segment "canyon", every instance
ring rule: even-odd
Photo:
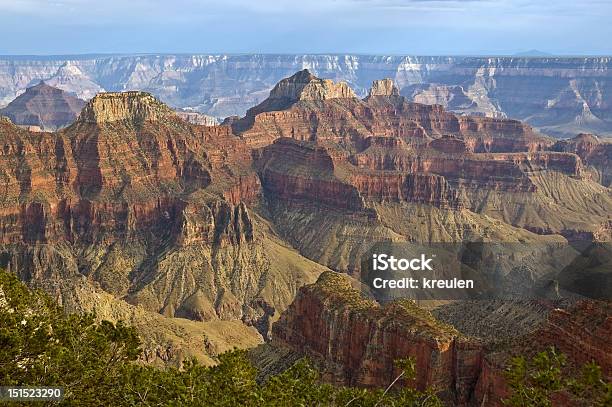
[[[504,242],[518,245],[517,259],[528,264],[538,251],[553,245],[607,244],[612,238],[612,196],[609,173],[612,144],[600,135],[582,133],[564,141],[553,138],[526,123],[496,115],[467,115],[451,112],[443,106],[415,103],[405,96],[404,81],[374,78],[370,90],[352,89],[351,83],[320,78],[304,68],[279,81],[263,99],[238,117],[227,117],[220,126],[181,115],[150,93],[139,90],[104,92],[92,96],[73,123],[57,132],[32,132],[14,125],[9,118],[0,118],[0,264],[34,287],[45,289],[69,311],[94,311],[103,318],[128,321],[140,330],[146,362],[179,365],[184,357],[194,356],[212,365],[220,353],[233,347],[251,348],[266,342],[281,353],[303,353],[315,359],[331,359],[324,378],[334,383],[384,387],[394,376],[393,358],[413,356],[417,359],[417,386],[439,385],[447,402],[496,406],[505,393],[502,370],[514,347],[491,349],[492,337],[512,326],[512,334],[535,349],[554,344],[577,364],[594,357],[609,376],[609,358],[594,349],[609,347],[610,299],[588,300],[589,292],[570,290],[576,274],[556,275],[536,262],[529,271],[517,264],[505,273],[525,285],[565,281],[571,302],[545,298],[536,303],[480,302],[417,304],[407,300],[381,305],[351,288],[361,273],[362,258],[374,243],[447,242]],[[82,60],[63,72],[79,78],[72,83],[90,84],[83,73],[96,71],[95,62]],[[489,306],[496,319],[468,320]],[[113,77],[109,72],[103,89],[111,88]]]
[[[42,80],[51,85],[72,93],[86,100],[103,91],[141,90],[149,92],[174,108],[189,108],[219,118],[235,115],[242,116],[248,108],[261,102],[277,82],[301,69],[307,69],[320,77],[337,81],[345,80],[358,96],[365,97],[372,81],[376,79],[391,78],[403,96],[414,102],[429,104],[439,104],[456,113],[518,119],[530,123],[548,134],[568,137],[580,133],[611,134],[610,84],[612,59],[608,57],[522,57],[398,56],[340,54],[336,55],[265,55],[197,54],[191,55],[154,54],[150,55],[36,56],[0,56],[0,106],[7,104],[26,89]]]
[[[417,375],[411,384],[420,389],[436,387],[440,395],[451,406],[502,406],[501,400],[508,395],[504,372],[508,358],[513,355],[532,355],[552,345],[568,356],[574,368],[590,361],[596,361],[608,379],[612,373],[609,336],[612,332],[612,320],[609,303],[580,302],[567,310],[553,309],[549,303],[505,303],[514,309],[513,316],[516,320],[524,311],[547,314],[534,332],[515,335],[509,343],[493,345],[479,338],[462,333],[449,324],[442,322],[410,300],[397,300],[383,306],[370,299],[366,299],[348,278],[338,273],[327,272],[322,274],[316,283],[301,288],[295,300],[274,326],[271,346],[284,355],[288,350],[311,356],[319,364],[326,380],[336,384],[372,387],[385,387],[401,374],[393,361],[408,356],[415,358]]]

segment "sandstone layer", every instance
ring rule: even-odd
[[[338,352],[329,379],[376,387],[393,376],[394,349],[418,357],[418,385],[441,384],[447,399],[463,403],[473,398],[483,370],[495,371],[495,363],[479,356],[483,348],[457,330],[469,325],[451,321],[457,329],[435,322],[432,316],[410,303],[382,307],[368,302],[367,311],[335,294],[333,287],[345,287],[335,274],[324,278],[332,288],[311,287],[296,293],[327,269],[359,276],[362,257],[375,242],[514,242],[530,255],[545,245],[572,242],[611,241],[612,194],[607,183],[607,144],[585,135],[571,141],[555,141],[517,120],[457,115],[440,106],[413,103],[401,96],[390,79],[374,83],[368,96],[360,100],[346,85],[318,78],[306,70],[280,81],[268,98],[240,118],[233,118],[218,127],[189,123],[150,94],[136,91],[103,93],[92,98],[72,125],[55,133],[25,131],[5,119],[0,120],[0,265],[51,293],[70,310],[99,310],[104,317],[129,320],[140,328],[146,340],[146,360],[176,364],[184,356],[195,355],[209,363],[232,343],[246,348],[270,338],[272,328],[287,345],[311,350],[318,356],[328,355],[327,344],[345,344],[352,352]],[[549,267],[518,276],[522,285],[550,278]],[[525,318],[512,324],[520,334],[532,332],[543,319]],[[493,323],[481,337],[485,339],[502,329]],[[274,323],[288,306],[292,310]],[[353,343],[347,333],[358,332]]]
[[[143,90],[150,92],[169,105],[181,108],[191,108],[215,117],[242,115],[251,107],[261,102],[277,82],[295,72],[306,68],[319,77],[348,83],[360,97],[366,96],[373,79],[392,78],[400,92],[414,102],[441,105],[456,113],[525,120],[552,134],[572,136],[580,132],[601,132],[611,135],[610,81],[612,61],[610,57],[495,57],[358,55],[352,54],[328,55],[297,54],[271,55],[248,54],[234,55],[214,54],[140,55],[18,57],[2,56],[0,63],[0,105],[7,104],[29,86],[41,80],[86,99],[102,91]]]
[[[76,118],[85,104],[84,101],[69,93],[57,88],[48,85],[42,81],[38,84],[28,88],[20,95],[5,107],[0,110],[0,115],[8,116],[14,124],[26,127],[49,131],[53,131],[71,124]]]
[[[415,358],[417,375],[413,383],[399,383],[419,388],[436,387],[442,398],[450,405],[502,406],[502,398],[509,396],[509,389],[503,374],[511,355],[531,356],[552,346],[567,355],[569,364],[566,374],[575,374],[584,363],[595,361],[608,379],[612,373],[610,356],[612,347],[608,339],[612,328],[612,316],[609,303],[583,301],[565,310],[553,308],[545,304],[522,304],[522,312],[531,308],[528,312],[549,315],[541,319],[534,330],[522,336],[515,332],[506,345],[493,345],[494,340],[465,335],[451,326],[441,322],[410,300],[397,300],[382,306],[366,297],[353,286],[347,277],[337,273],[328,272],[321,275],[315,284],[303,287],[273,328],[272,346],[286,353],[287,349],[304,354],[314,359],[324,371],[325,379],[338,384],[374,387],[385,387],[400,375],[394,364],[395,360],[407,357]],[[503,316],[498,313],[497,318],[511,323],[517,316]],[[574,400],[578,404],[588,402],[589,395],[584,395],[584,400]],[[506,303],[501,306],[510,309],[520,304]]]
[[[273,316],[287,305],[300,285],[313,280],[323,267],[304,258],[275,235],[266,222],[246,205],[256,205],[261,193],[259,178],[251,169],[251,151],[226,127],[207,127],[187,123],[150,95],[138,92],[100,94],[90,101],[74,124],[59,133],[30,133],[6,121],[0,123],[3,151],[1,158],[4,187],[1,216],[3,265],[34,285],[42,285],[71,310],[137,307],[135,324],[144,327],[160,314],[169,319],[158,322],[172,331],[181,331],[179,317],[207,323],[211,349],[223,349],[227,342],[252,346],[266,336]],[[149,343],[152,349],[163,345],[173,349],[189,339],[162,333]],[[242,325],[245,341],[231,340],[231,329],[222,320]],[[214,356],[215,352],[189,347],[187,354]],[[172,351],[171,363],[179,362],[186,353]],[[103,302],[85,299],[105,294]],[[73,284],[83,289],[67,289]],[[211,332],[216,325],[221,331]],[[188,330],[200,329],[197,324]]]

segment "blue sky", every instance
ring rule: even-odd
[[[0,54],[155,53],[345,53],[443,55],[476,54],[509,54],[532,49],[563,55],[612,55],[612,0],[300,0],[169,0],[165,1],[125,0],[0,0]]]

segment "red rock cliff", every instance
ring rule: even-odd
[[[477,381],[481,363],[482,347],[478,342],[463,337],[454,329],[437,321],[427,312],[408,301],[395,302],[383,307],[373,301],[364,299],[353,289],[345,276],[329,272],[322,275],[316,284],[303,287],[292,304],[273,327],[273,342],[300,350],[317,359],[325,361],[327,379],[339,383],[351,385],[385,387],[399,375],[393,360],[410,356],[416,359],[417,376],[414,384],[421,389],[430,386],[438,386],[455,405],[464,405],[468,400]]]

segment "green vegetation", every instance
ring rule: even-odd
[[[97,322],[93,315],[67,315],[44,293],[29,290],[11,274],[0,271],[0,385],[60,386],[65,389],[66,398],[59,404],[73,406],[286,406],[442,406],[432,390],[420,392],[408,387],[399,385],[400,379],[409,381],[415,377],[415,362],[411,359],[399,360],[396,365],[401,372],[396,380],[386,389],[367,389],[339,387],[321,383],[317,370],[306,360],[301,360],[281,374],[273,376],[263,383],[257,383],[257,370],[248,359],[245,351],[233,351],[220,355],[217,366],[209,367],[198,364],[195,360],[186,361],[181,369],[172,368],[160,369],[137,362],[141,351],[136,330],[121,323]]]
[[[321,382],[319,373],[307,359],[300,360],[289,369],[260,383],[256,380],[258,372],[247,357],[246,351],[237,350],[220,355],[217,366],[206,367],[193,360],[186,361],[181,369],[173,368],[161,369],[137,362],[141,352],[138,336],[134,329],[121,323],[97,322],[94,315],[67,315],[46,294],[30,290],[11,274],[0,271],[0,385],[60,386],[64,388],[66,397],[60,405],[79,406],[273,406],[355,406],[422,406],[435,407],[443,405],[431,388],[423,393],[398,383],[413,380],[416,373],[414,359],[397,360],[396,364],[401,374],[385,389],[368,389],[332,386]],[[612,406],[612,383],[606,382],[599,367],[593,363],[586,364],[578,375],[567,375],[566,357],[552,349],[528,360],[522,356],[513,358],[505,374],[512,394],[503,403],[512,406],[552,406],[553,397],[569,397],[585,405]]]
[[[555,395],[561,398],[566,397],[573,399],[580,405],[599,406],[612,406],[612,383],[608,382],[603,378],[601,368],[592,362],[585,364],[577,377],[569,377],[564,369],[567,363],[565,355],[559,353],[553,347],[547,351],[541,352],[528,361],[522,356],[513,358],[506,372],[506,377],[512,394],[503,402],[507,405],[516,407],[529,406],[545,407],[553,405],[552,399]]]

